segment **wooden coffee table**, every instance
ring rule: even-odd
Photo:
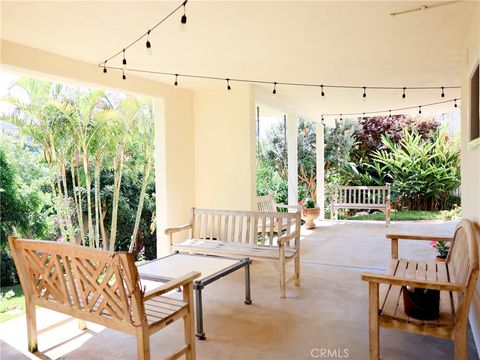
[[[202,274],[198,280],[194,281],[193,287],[195,291],[196,313],[196,336],[201,340],[207,339],[203,328],[203,318],[202,291],[207,285],[212,283],[241,268],[245,268],[245,298],[244,303],[248,305],[252,303],[250,289],[250,267],[251,261],[249,258],[237,259],[232,259],[215,256],[202,255],[198,254],[187,254],[176,252],[169,255],[138,265],[138,271],[141,279],[157,282],[167,282],[183,274],[193,271],[198,271]]]

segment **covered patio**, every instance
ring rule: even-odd
[[[387,232],[444,235],[452,234],[456,222],[404,223],[398,222],[387,228],[380,222],[361,223],[353,221],[334,223],[326,221],[314,231],[304,231],[302,235],[302,287],[291,289],[286,299],[280,299],[277,294],[276,272],[271,265],[256,263],[252,269],[252,294],[253,304],[249,306],[243,304],[243,274],[239,272],[211,285],[204,293],[206,341],[197,341],[197,355],[199,359],[299,359],[320,358],[320,351],[331,350],[330,356],[322,358],[342,358],[365,359],[368,353],[368,287],[360,279],[360,274],[365,271],[384,272],[390,253],[390,242],[383,236]],[[88,325],[88,332],[78,330],[75,320],[39,337],[39,353],[32,355],[27,352],[25,317],[23,316],[0,326],[0,335],[2,339],[2,358],[83,359],[113,358],[118,359],[130,359],[135,357],[136,345],[133,337],[93,324]],[[385,359],[453,359],[453,342],[388,330],[381,330],[381,356]],[[173,326],[151,337],[151,350],[154,358],[164,358],[177,347],[182,337],[181,326]],[[400,256],[429,261],[433,252],[429,243],[400,244]],[[57,313],[43,309],[38,312],[39,330],[64,317]],[[469,331],[469,359],[478,359],[476,347]],[[332,350],[341,355],[332,356]]]
[[[288,205],[298,205],[297,121],[300,116],[316,121],[317,203],[322,212],[314,230],[301,229],[301,286],[289,286],[287,298],[278,297],[278,274],[270,264],[252,262],[252,306],[243,305],[244,275],[238,271],[209,286],[204,293],[204,318],[207,341],[196,341],[198,359],[290,359],[335,358],[367,359],[369,355],[369,287],[360,277],[363,272],[384,273],[392,254],[386,233],[422,234],[452,236],[457,222],[394,222],[387,228],[384,222],[325,221],[324,125],[351,114],[352,119],[366,113],[387,115],[393,112],[409,114],[442,112],[457,106],[461,108],[461,189],[463,217],[471,220],[480,235],[480,134],[471,121],[473,98],[477,99],[470,80],[479,62],[480,7],[477,1],[441,2],[397,1],[345,2],[329,1],[291,2],[279,1],[190,1],[185,11],[188,21],[179,31],[179,21],[167,21],[154,36],[149,27],[180,4],[168,1],[134,2],[81,2],[5,1],[1,3],[1,67],[15,74],[95,88],[109,89],[152,99],[155,116],[154,153],[157,257],[171,251],[166,229],[186,223],[192,207],[249,211],[256,211],[256,111],[260,107],[285,116],[289,180]],[[1,359],[39,358],[44,359],[132,359],[137,355],[135,337],[90,323],[84,333],[74,321],[39,336],[39,352],[28,353],[25,315],[0,325]],[[382,359],[453,359],[453,341],[381,329],[380,352]],[[183,342],[183,329],[178,321],[150,338],[151,358],[164,358]],[[469,359],[477,359],[480,342],[480,289],[477,283],[471,306],[468,336]],[[430,262],[434,254],[428,242],[400,243],[400,256]],[[40,330],[65,317],[50,310],[39,309],[37,323]],[[145,55],[145,41],[124,49],[129,42],[148,28],[147,50],[153,49],[153,56]],[[187,238],[181,233],[178,242]]]

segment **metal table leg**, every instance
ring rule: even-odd
[[[205,333],[203,329],[203,319],[202,298],[202,294],[203,286],[200,281],[195,281],[194,284],[195,295],[196,301],[196,337],[200,340],[205,340],[206,338]]]
[[[252,304],[251,296],[250,277],[250,267],[251,261],[249,258],[245,258],[247,259],[244,259],[246,263],[245,268],[245,299],[244,303],[248,305]]]

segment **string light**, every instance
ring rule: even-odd
[[[123,61],[122,62],[124,66],[128,64],[127,63],[125,56],[125,49],[123,49]]]
[[[178,86],[178,76],[180,75],[176,74],[175,75],[175,79],[174,86]]]
[[[362,95],[364,99],[365,99],[367,95],[366,94],[366,87],[363,87],[363,95]]]
[[[227,90],[231,91],[229,90],[231,90],[230,82],[229,84],[229,79],[228,78],[226,79],[227,83]]]
[[[185,25],[187,22],[186,9],[186,5],[188,0],[187,0],[182,4],[184,13],[181,18],[181,24]]]
[[[324,85],[320,85],[321,89],[321,96],[324,97],[325,96],[324,89]]]
[[[126,77],[125,72],[126,71],[122,70],[122,79],[125,80],[126,80]]]
[[[392,112],[393,111],[389,110],[389,117],[391,120],[392,116]]]
[[[185,7],[188,1],[189,0],[185,0],[182,4],[178,5],[176,8],[150,28],[147,32],[142,34],[137,38],[129,44],[119,51],[97,65],[99,66],[114,58],[115,58],[123,53],[128,49],[144,38],[147,37],[147,42],[149,33],[158,27],[177,12],[179,10],[183,7],[184,9],[184,15],[183,15],[180,23],[185,24],[187,20],[185,12]],[[126,65],[126,63],[123,64]]]
[[[358,117],[368,115],[376,115],[380,116],[380,114],[384,114],[392,112],[397,112],[397,113],[408,110],[418,109],[420,112],[422,107],[427,107],[454,102],[454,107],[457,101],[462,100],[459,98],[454,99],[446,100],[431,103],[423,104],[415,106],[406,107],[398,108],[387,110],[378,110],[366,112],[355,112],[344,114],[346,113],[323,113],[322,116],[331,116],[335,117],[347,115],[346,116]]]
[[[147,53],[148,55],[152,55],[152,49],[151,44],[149,38],[149,37],[151,30],[148,30],[147,35],[146,45]]]
[[[103,69],[103,73],[107,73],[106,63],[105,61]]]
[[[444,89],[443,85],[441,88],[442,92],[441,93],[441,97],[444,98],[445,96]]]
[[[340,115],[340,119],[338,120],[342,121],[343,120],[342,115],[341,113]]]
[[[421,106],[420,104],[418,114],[422,114]]]
[[[272,93],[274,95],[276,95],[277,92],[276,89],[277,82],[274,82],[274,87]]]
[[[406,87],[403,87],[403,90],[402,99],[405,99],[406,97]]]
[[[454,99],[454,108],[457,108],[458,107],[457,103],[457,99]]]

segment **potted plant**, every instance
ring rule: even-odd
[[[306,219],[305,226],[308,229],[313,229],[316,227],[314,221],[314,220],[318,218],[320,214],[320,208],[316,207],[315,201],[311,198],[307,198],[304,203],[303,206],[303,215]]]
[[[436,252],[436,261],[439,262],[445,262],[449,251],[450,250],[450,246],[447,242],[443,241],[432,241],[431,243]]]

